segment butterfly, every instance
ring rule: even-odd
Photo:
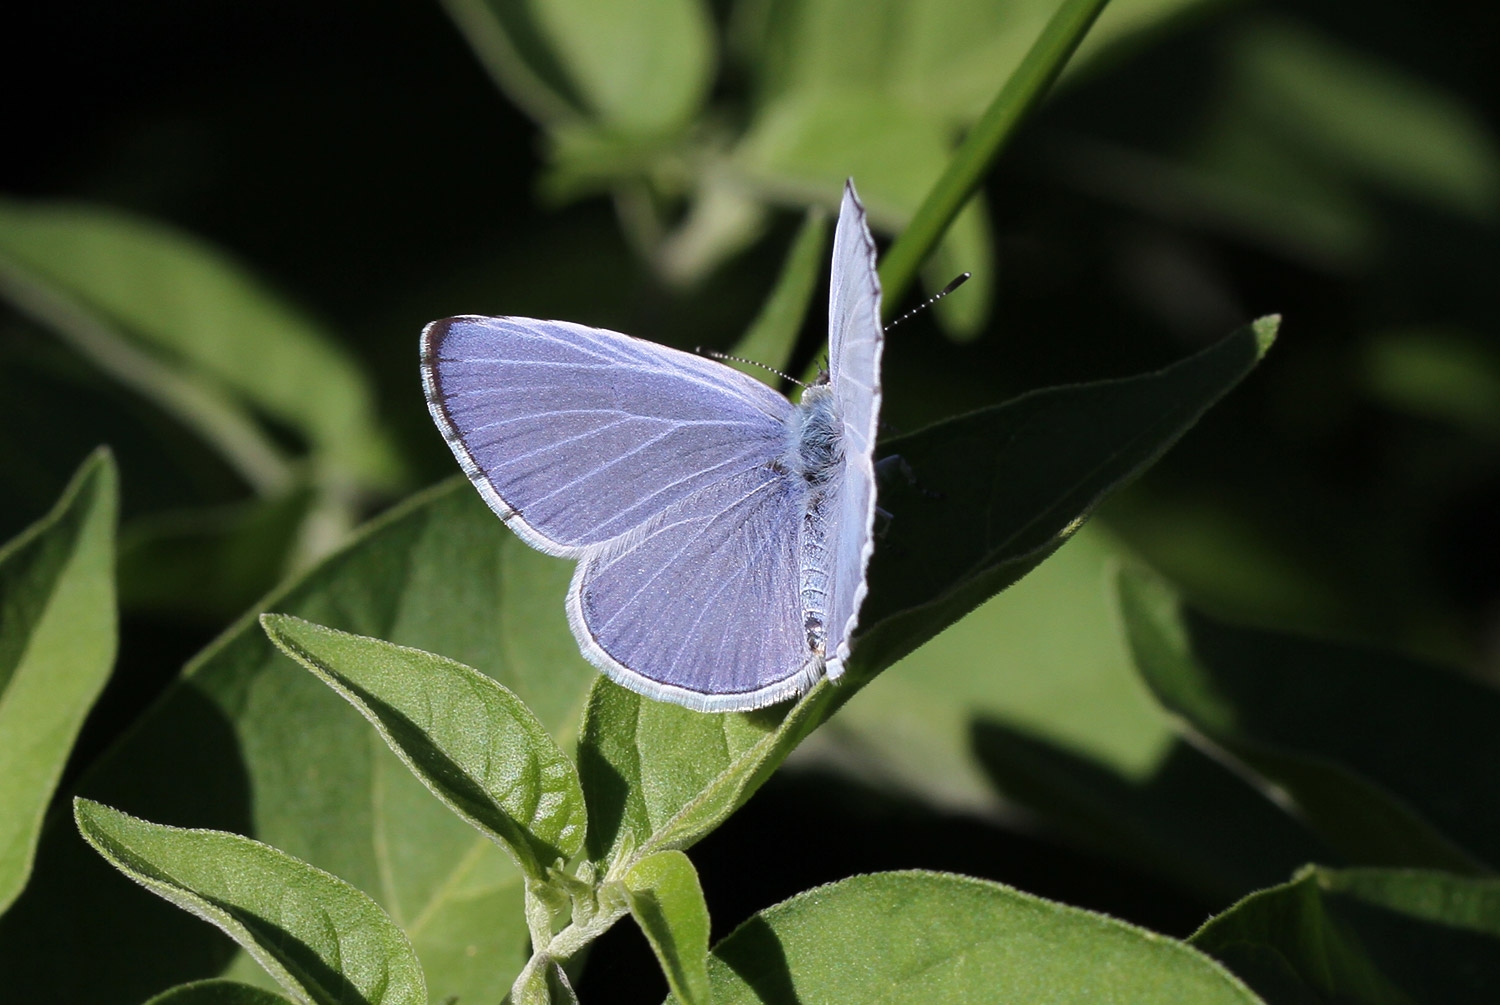
[[[755,379],[719,362],[626,335],[570,322],[513,317],[460,316],[434,322],[421,335],[421,369],[430,412],[463,470],[490,508],[530,546],[578,562],[565,602],[568,620],[584,657],[619,684],[651,698],[710,712],[750,710],[801,695],[822,677],[839,678],[849,658],[874,546],[875,498],[874,448],[880,403],[881,297],[873,238],[851,179],[844,190],[832,255],[827,372],[794,403]]]

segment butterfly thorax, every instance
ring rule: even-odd
[[[829,534],[831,527],[829,500],[842,472],[843,452],[842,425],[835,396],[826,384],[816,384],[806,389],[788,421],[788,442],[781,465],[802,497],[802,517],[798,540],[801,602],[806,643],[810,654],[819,657],[826,656],[827,616],[833,586],[830,576]]]
[[[788,445],[784,465],[788,471],[800,477],[813,491],[824,485],[837,474],[843,457],[842,440],[842,424],[837,411],[837,401],[831,389],[825,384],[815,384],[805,390],[788,423]]]

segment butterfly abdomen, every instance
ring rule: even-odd
[[[820,657],[826,656],[827,618],[833,585],[830,576],[829,533],[830,527],[826,504],[842,470],[843,447],[836,399],[825,385],[814,385],[806,390],[788,422],[788,444],[782,466],[802,494],[802,518],[799,536],[800,595],[806,644],[810,654]]]

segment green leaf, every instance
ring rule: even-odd
[[[294,998],[319,1005],[334,1005],[353,1000],[375,1005],[426,1005],[427,995],[421,967],[404,933],[367,895],[340,879],[269,846],[229,833],[168,827],[140,820],[98,803],[78,798],[74,805],[77,826],[89,844],[119,870],[154,893],[221,929],[238,943]]]
[[[266,614],[259,619],[266,633],[285,652],[360,710],[418,779],[449,808],[507,850],[532,879],[545,882],[547,868],[576,854],[584,844],[585,810],[576,769],[535,716],[513,692],[476,670],[433,654],[327,628],[284,615]]]
[[[1415,416],[1443,422],[1490,441],[1500,440],[1500,357],[1484,337],[1468,337],[1460,330],[1446,330],[1435,325],[1385,330],[1363,340],[1361,367],[1368,393],[1383,404]]]
[[[554,57],[525,6],[505,0],[440,0],[495,83],[507,97],[538,122],[556,124],[578,121],[583,112],[583,102]]]
[[[631,913],[652,946],[673,993],[679,1000],[693,1005],[710,1002],[707,961],[710,926],[708,910],[695,867],[681,851],[663,851],[641,858],[624,875],[623,884]]]
[[[680,130],[693,120],[706,99],[715,68],[713,28],[708,11],[699,0],[653,0],[621,5],[603,0],[548,0],[544,3],[517,3],[512,0],[446,0],[449,10],[503,90],[534,117],[544,122],[566,123],[586,114],[613,131],[650,138]]]
[[[189,983],[171,989],[149,999],[144,1005],[288,1005],[291,1000],[271,991],[234,981],[214,979]]]
[[[84,719],[108,679],[117,649],[117,620],[114,585],[114,539],[118,505],[118,477],[111,454],[99,449],[83,464],[52,512],[0,548],[0,915],[15,901],[31,875],[44,816]]]
[[[787,94],[850,86],[908,106],[948,125],[968,126],[982,115],[1008,72],[1019,64],[1058,6],[1057,0],[937,0],[917,5],[899,0],[748,0],[735,5],[730,42],[753,79],[759,104]],[[1075,65],[1092,51],[1153,27],[1199,4],[1202,0],[1112,0],[1089,34]]]
[[[704,715],[644,699],[601,678],[590,697],[579,745],[579,769],[589,806],[589,855],[607,869],[634,853],[690,846],[745,802],[802,738],[876,674],[1024,575],[1072,535],[1103,495],[1150,464],[1256,363],[1275,334],[1276,318],[1261,320],[1197,355],[1152,375],[1036,392],[889,442],[882,451],[904,457],[933,498],[896,479],[881,486],[881,505],[896,515],[871,564],[871,590],[860,619],[865,623],[843,681],[820,683],[794,705],[730,715]]]
[[[120,605],[129,613],[187,617],[215,625],[229,621],[279,583],[299,550],[298,545],[315,499],[309,487],[302,486],[277,496],[191,510],[172,510],[136,518],[122,527],[119,552]]]
[[[332,338],[210,246],[162,225],[96,206],[0,201],[0,293],[55,332],[103,371],[157,403],[218,448],[248,482],[265,493],[287,488],[292,474],[287,457],[255,417],[260,412],[292,428],[308,441],[320,470],[379,484],[391,481],[395,457],[381,434],[366,376]]]
[[[1155,462],[1203,413],[1255,366],[1274,340],[1279,317],[1258,320],[1199,353],[1155,373],[1130,378],[1041,390],[882,444],[881,452],[905,457],[924,490],[944,493],[935,501],[899,478],[882,485],[882,506],[897,516],[870,569],[870,596],[860,616],[865,628],[854,656],[854,679],[868,679],[1025,574],[1072,535],[1105,495]]]
[[[261,629],[252,611],[189,665],[183,676],[79,782],[80,793],[167,822],[246,833],[320,866],[370,892],[412,938],[436,996],[498,1002],[528,957],[522,876],[502,851],[439,803],[328,687],[289,663]],[[560,743],[571,746],[584,699],[596,673],[578,654],[562,605],[571,565],[533,551],[503,526],[461,477],[385,514],[319,566],[272,595],[263,606],[337,628],[447,655],[488,672],[525,702]],[[0,968],[20,1000],[88,1001],[102,981],[136,1002],[166,986],[226,972],[225,948],[215,933],[127,885],[110,881],[109,870],[66,829],[52,826],[43,837],[36,873],[27,891],[0,923]],[[51,948],[65,941],[91,967],[59,969],[46,963]],[[250,964],[242,957],[229,965],[231,977]]]
[[[1475,765],[1500,763],[1500,693],[1442,669],[1396,656],[1330,642],[1226,625],[1186,607],[1160,580],[1129,571],[1119,577],[1119,598],[1127,635],[1141,677],[1185,737],[1233,759],[1264,780],[1336,848],[1355,861],[1372,864],[1433,866],[1468,872],[1500,864],[1500,803],[1474,795]]]
[[[1151,1003],[1255,1003],[1261,1000],[1214,961],[1180,942],[1094,913],[1037,898],[996,883],[948,874],[912,871],[859,876],[805,892],[753,916],[715,947],[708,970],[716,1004],[778,1002],[835,1002],[932,1003],[988,1000],[1002,989],[1004,1000],[1041,1004],[1085,1001],[1139,1005]]]
[[[633,854],[690,846],[742,803],[792,748],[781,735],[784,711],[778,708],[735,714],[700,714],[675,705],[645,698],[600,676],[590,692],[579,740],[578,767],[588,806],[588,853],[604,872]]]
[[[1137,680],[1120,628],[1111,588],[1123,550],[1098,521],[1090,521],[1041,566],[901,661],[874,686],[863,689],[805,742],[801,753],[820,766],[853,776],[880,792],[894,790],[942,811],[998,818],[1021,803],[1073,843],[1169,878],[1214,903],[1228,903],[1248,890],[1279,883],[1302,863],[1331,855],[1308,831],[1235,774],[1177,737]]]
[[[1414,1002],[1477,1002],[1490,1000],[1500,983],[1500,882],[1418,870],[1353,869],[1340,871],[1310,865],[1287,884],[1254,893],[1205,924],[1189,942],[1223,961],[1271,1001],[1298,1001],[1285,990],[1294,986],[1309,1001],[1335,1001],[1352,1005],[1409,1005]]]
[[[707,8],[700,0],[646,0],[626,5],[603,0],[551,0],[531,6],[539,31],[549,42],[557,59],[597,119],[622,132],[650,136],[681,130],[694,119],[707,96],[715,65],[713,28]]]

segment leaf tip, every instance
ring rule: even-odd
[[[1275,341],[1277,337],[1282,319],[1281,314],[1271,314],[1259,318],[1252,322],[1251,327],[1256,339],[1258,357],[1263,357]]]
[[[263,612],[257,617],[262,630],[275,645],[288,652],[299,626],[309,626],[311,623],[291,615],[273,612]]]

